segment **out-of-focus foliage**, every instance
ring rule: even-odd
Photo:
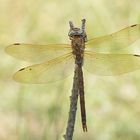
[[[50,84],[44,85],[31,85],[15,83],[12,79],[12,74],[24,66],[30,65],[28,63],[15,59],[5,54],[4,50],[7,45],[17,42],[26,43],[35,43],[39,44],[56,43],[70,43],[68,36],[67,36],[69,28],[68,21],[71,20],[78,26],[80,23],[82,18],[86,18],[87,22],[86,25],[88,38],[91,38],[113,32],[132,24],[140,23],[140,0],[113,0],[115,1],[109,0],[70,0],[35,0],[0,0],[0,140],[60,140],[65,132],[68,114],[69,104],[69,97],[71,93],[72,81],[72,76],[68,77],[67,79]],[[122,76],[112,77],[102,77],[93,75],[86,72],[84,73],[85,79],[86,106],[87,110],[87,117],[88,133],[83,133],[81,126],[80,112],[78,107],[76,122],[74,137],[75,140],[125,140],[140,140],[140,70]],[[130,47],[132,51],[138,54],[140,51],[140,45],[135,45],[134,48]]]

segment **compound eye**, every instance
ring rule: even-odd
[[[73,37],[73,32],[69,32],[68,36],[69,34],[69,37]]]

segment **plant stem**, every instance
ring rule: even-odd
[[[70,98],[70,103],[69,116],[67,124],[66,133],[64,136],[65,140],[72,140],[74,129],[75,122],[76,116],[77,107],[78,95],[78,85],[77,87],[78,83],[78,67],[76,66],[75,68],[73,82],[72,94]]]

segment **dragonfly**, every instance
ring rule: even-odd
[[[83,131],[87,131],[86,118],[85,100],[84,93],[84,87],[83,68],[92,73],[98,75],[108,76],[119,75],[130,72],[140,69],[140,55],[136,54],[116,53],[116,50],[120,50],[125,48],[129,46],[140,38],[140,24],[132,25],[113,33],[99,37],[94,38],[89,40],[87,38],[85,26],[86,19],[82,19],[81,29],[74,26],[73,22],[69,21],[70,29],[68,35],[72,44],[51,44],[45,45],[31,44],[17,43],[10,45],[6,48],[6,52],[10,55],[19,59],[27,61],[37,63],[30,66],[21,69],[15,73],[13,77],[15,81],[23,83],[38,84],[47,83],[63,79],[71,74],[75,67],[79,68],[78,69],[78,81],[79,91],[78,95],[80,96],[81,116]],[[108,49],[110,53],[101,52],[99,51],[103,49],[103,50]]]

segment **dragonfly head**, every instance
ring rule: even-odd
[[[68,35],[70,38],[70,40],[72,40],[76,37],[79,37],[84,39],[86,43],[87,39],[87,38],[85,30],[85,19],[82,20],[82,24],[81,28],[78,28],[74,27],[73,23],[71,21],[69,22],[70,28]]]
[[[76,36],[82,36],[84,34],[83,30],[82,30],[79,28],[73,28],[71,29],[70,30],[68,35],[71,37]]]

